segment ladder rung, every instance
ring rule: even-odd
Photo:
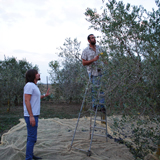
[[[99,104],[106,105],[104,103],[99,103],[97,102],[97,104],[96,105],[99,105]],[[93,102],[87,102],[87,103],[92,104]],[[97,100],[98,101],[98,100]]]
[[[106,137],[106,141],[107,141],[107,137],[108,136],[102,133],[98,134],[94,134],[94,131],[97,129],[105,130],[102,132],[106,132],[107,135],[107,132],[107,116],[105,108],[106,109],[107,104],[101,103],[98,102],[104,102],[99,100],[101,100],[101,98],[105,97],[105,95],[101,88],[102,85],[97,84],[97,85],[90,84],[90,80],[89,80],[85,90],[85,94],[84,94],[82,103],[81,107],[77,121],[74,133],[72,140],[70,150],[73,147],[75,149],[79,149],[77,150],[88,152],[87,155],[91,156],[91,147],[92,143],[93,135],[102,137]],[[91,135],[90,145],[89,150],[85,150],[77,148],[72,146],[73,144],[74,139],[78,125],[81,115],[81,113],[84,107],[84,104],[88,105],[87,106],[91,104],[89,103],[93,104],[91,106],[95,105],[97,106],[96,111],[92,108],[91,108],[86,111],[93,111],[95,112],[95,116],[94,118],[90,117],[90,133],[92,131],[93,132],[89,134]],[[100,127],[96,126],[96,120],[98,121],[105,122],[106,124],[106,128],[102,127]],[[105,115],[105,120],[99,119],[95,119],[99,117],[97,117],[98,111],[100,111],[100,112],[105,114]],[[92,89],[94,89],[94,94],[91,89],[91,91],[92,93],[90,97],[86,97],[89,92],[91,86]],[[96,97],[94,103],[92,101],[93,97]],[[104,108],[100,109],[102,106],[103,104]],[[89,116],[92,116],[93,112],[89,112],[92,114]],[[94,120],[94,124],[91,124],[93,120]],[[105,111],[105,113],[104,113],[104,109]],[[86,113],[85,111],[84,113]]]
[[[102,112],[103,113],[101,110],[100,111],[98,107],[97,112]],[[95,112],[97,110],[91,109],[90,110],[90,111],[94,111]]]
[[[71,147],[73,148],[81,151],[88,152],[87,150],[80,149],[75,147]]]
[[[96,128],[106,130],[106,128],[100,127],[95,126],[94,128]],[[90,127],[93,128],[93,126]]]
[[[96,136],[106,137],[107,139],[107,136],[98,134],[92,134]],[[91,133],[90,132],[90,134],[91,134]]]
[[[106,122],[106,120],[96,119],[97,120],[102,122]],[[91,119],[94,120],[94,118]]]
[[[97,87],[97,88],[101,86],[99,85],[94,85],[91,87]]]
[[[100,104],[104,105],[104,103],[97,103]]]

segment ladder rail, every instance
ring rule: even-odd
[[[96,120],[97,112],[98,108],[97,106],[94,119],[94,123],[92,131],[90,144],[89,149],[88,151],[92,150],[91,149],[92,142],[94,131]]]
[[[72,148],[87,152],[87,156],[90,156],[91,154],[91,147],[92,145],[93,135],[97,136],[106,137],[106,143],[107,141],[107,134],[108,136],[107,129],[107,116],[106,107],[104,103],[100,103],[100,101],[99,101],[101,96],[105,96],[101,94],[102,83],[100,81],[100,84],[95,86],[97,88],[96,90],[96,94],[94,96],[98,97],[96,98],[96,102],[97,108],[96,106],[95,114],[94,118],[93,118],[92,119],[92,114],[90,112],[90,134],[89,132],[90,138],[90,144],[89,149],[88,151],[81,149],[78,148],[73,146],[73,142],[75,137],[76,132],[80,118],[82,110],[84,106],[84,101],[85,103],[87,93],[89,89],[89,85],[92,81],[89,79],[87,86],[85,90],[85,95],[84,93],[83,99],[80,110],[78,118],[74,132],[74,133],[71,144],[70,149],[71,150]],[[105,108],[105,113],[101,113],[104,114],[105,114],[105,120],[100,119],[102,120],[97,119],[98,110],[98,106],[102,104],[103,104]],[[99,128],[100,129],[105,130],[106,135],[94,134],[95,128]],[[96,120],[98,120],[102,122],[105,122],[106,124],[106,128],[98,127],[96,125]],[[92,92],[92,87],[94,87],[94,84],[92,84],[91,87],[91,94]],[[92,120],[94,119],[94,122],[93,127],[92,124]],[[93,105],[93,101],[91,107],[92,110]],[[89,101],[88,103],[90,103]]]
[[[94,119],[94,123],[93,127],[91,123],[93,118],[90,117],[90,131],[92,129],[92,133],[90,132],[90,137],[91,137],[89,149],[88,151],[90,152],[93,138],[93,135],[102,136],[102,137],[106,137],[106,142],[107,140],[107,122],[106,109],[105,112],[105,120],[101,120],[99,121],[103,122],[101,121],[106,122],[106,130],[105,128],[106,132],[106,136],[102,135],[100,135],[94,134],[95,128],[96,128],[95,123],[96,125],[96,120],[97,120],[99,119],[96,119],[97,115],[98,108],[100,96],[101,96],[100,92],[101,90],[102,84],[101,82],[98,86],[99,87],[97,91],[97,95],[98,105],[97,105]],[[97,87],[97,85],[95,86]]]
[[[106,125],[106,142],[108,142],[108,139],[107,136],[108,138],[107,134],[108,136],[107,125],[108,125],[107,120],[107,111],[105,111],[105,117],[106,123],[105,121]]]
[[[76,132],[78,125],[81,113],[82,109],[83,109],[83,105],[85,101],[86,95],[88,90],[89,82],[90,84],[89,80],[85,91],[85,92],[82,103],[81,107],[78,118],[76,125],[76,126],[72,140],[70,150],[71,150],[73,143]]]

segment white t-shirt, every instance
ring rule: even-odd
[[[36,116],[36,115],[40,115],[40,100],[41,94],[39,89],[36,84],[35,84],[32,82],[28,82],[24,87],[23,102],[24,114],[24,116],[29,116],[26,106],[25,101],[25,96],[24,96],[25,94],[29,94],[31,95],[31,99],[30,101],[33,115]]]

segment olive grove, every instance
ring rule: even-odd
[[[51,61],[49,64],[49,65],[51,69],[49,72],[51,78],[51,82],[52,80],[56,92],[55,93],[55,99],[58,100],[64,100],[68,102],[73,102],[71,101],[80,102],[83,96],[83,90],[86,83],[86,74],[87,76],[86,70],[82,65],[81,59],[80,44],[77,39],[71,40],[71,38],[66,38],[64,43],[63,46],[63,47],[58,48],[59,52],[58,53],[59,57],[62,57],[62,61],[61,65],[60,62],[56,61]],[[63,67],[60,66],[62,65]]]
[[[147,108],[153,111],[158,108],[160,103],[159,98],[159,80],[160,72],[159,74],[160,60],[159,56],[160,48],[160,27],[159,10],[155,11],[152,13],[148,12],[142,7],[131,6],[130,4],[125,5],[121,2],[117,2],[113,0],[106,4],[102,15],[100,15],[94,10],[88,8],[86,11],[87,20],[92,23],[91,27],[102,32],[103,36],[100,41],[100,44],[105,47],[105,54],[103,55],[104,61],[107,57],[109,64],[105,66],[108,73],[108,77],[106,78],[107,84],[107,90],[106,90],[110,106],[119,105],[120,107],[122,102],[126,109],[130,106],[135,107],[138,109],[141,109],[142,113],[147,112]],[[117,101],[114,100],[114,105],[113,103],[113,99],[117,99]]]
[[[125,126],[130,122],[131,124],[131,134],[129,138],[132,138],[133,143],[126,144],[131,148],[132,153],[134,153],[136,159],[143,159],[146,154],[150,152],[156,151],[157,146],[160,138],[160,134],[159,125],[160,119],[159,115],[160,111],[159,107],[160,105],[160,31],[160,4],[159,0],[154,1],[158,8],[157,10],[153,9],[152,12],[149,12],[141,6],[131,6],[131,4],[125,5],[122,1],[108,0],[108,2],[103,1],[102,13],[98,13],[96,9],[87,8],[85,13],[87,21],[91,24],[90,28],[97,30],[102,33],[99,42],[103,49],[103,53],[100,57],[99,61],[107,62],[100,66],[103,71],[103,81],[105,85],[102,88],[105,94],[105,98],[108,115],[122,115],[120,119],[114,119],[115,124],[113,127],[117,128],[117,134],[121,135]],[[80,45],[76,38],[73,42],[69,37],[60,49],[59,56],[64,57],[62,67],[58,61],[51,61],[50,64],[51,69],[50,73],[52,80],[56,85],[59,92],[58,93],[67,99],[77,99],[81,100],[84,93],[84,89],[88,78],[85,68],[82,65],[81,58]]]
[[[9,111],[11,106],[14,105],[18,105],[16,104],[22,103],[23,95],[23,88],[25,84],[25,74],[28,69],[32,68],[32,67],[36,69],[38,70],[38,67],[36,66],[33,67],[33,66],[30,62],[29,64],[26,60],[15,60],[17,59],[13,57],[9,58],[4,57],[4,61],[1,60],[0,63],[0,101],[1,102],[0,105],[6,105],[7,103],[8,107],[7,110]]]
[[[129,121],[132,123],[132,135],[134,144],[132,150],[136,159],[142,159],[148,153],[156,150],[158,142],[160,138],[159,122],[160,120],[159,114],[160,98],[160,51],[160,4],[159,0],[154,1],[157,5],[158,9],[151,12],[149,12],[141,6],[132,6],[129,4],[125,5],[122,1],[117,2],[114,0],[109,0],[107,3],[103,2],[103,10],[102,14],[98,14],[96,10],[88,8],[85,13],[87,21],[91,23],[90,27],[101,32],[102,36],[99,43],[106,49],[101,60],[108,61],[108,65],[104,65],[103,68],[107,73],[104,77],[105,85],[104,89],[106,100],[107,110],[114,114],[122,114],[122,119],[115,119],[115,126],[121,135],[123,133],[123,129]]]

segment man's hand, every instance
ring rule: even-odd
[[[82,63],[85,67],[85,65],[89,65],[93,63],[93,62],[98,60],[99,59],[99,55],[97,56],[96,57],[92,59],[87,61],[87,60],[82,59]]]
[[[49,87],[45,95],[45,96],[49,96],[50,95],[49,91],[50,89]]]
[[[30,124],[33,128],[34,127],[36,123],[35,120],[34,116],[30,116]]]
[[[95,61],[97,61],[99,59],[99,55],[95,57],[94,60]]]
[[[41,95],[41,99],[50,95],[49,90],[51,89],[49,88],[46,93],[45,95]]]

